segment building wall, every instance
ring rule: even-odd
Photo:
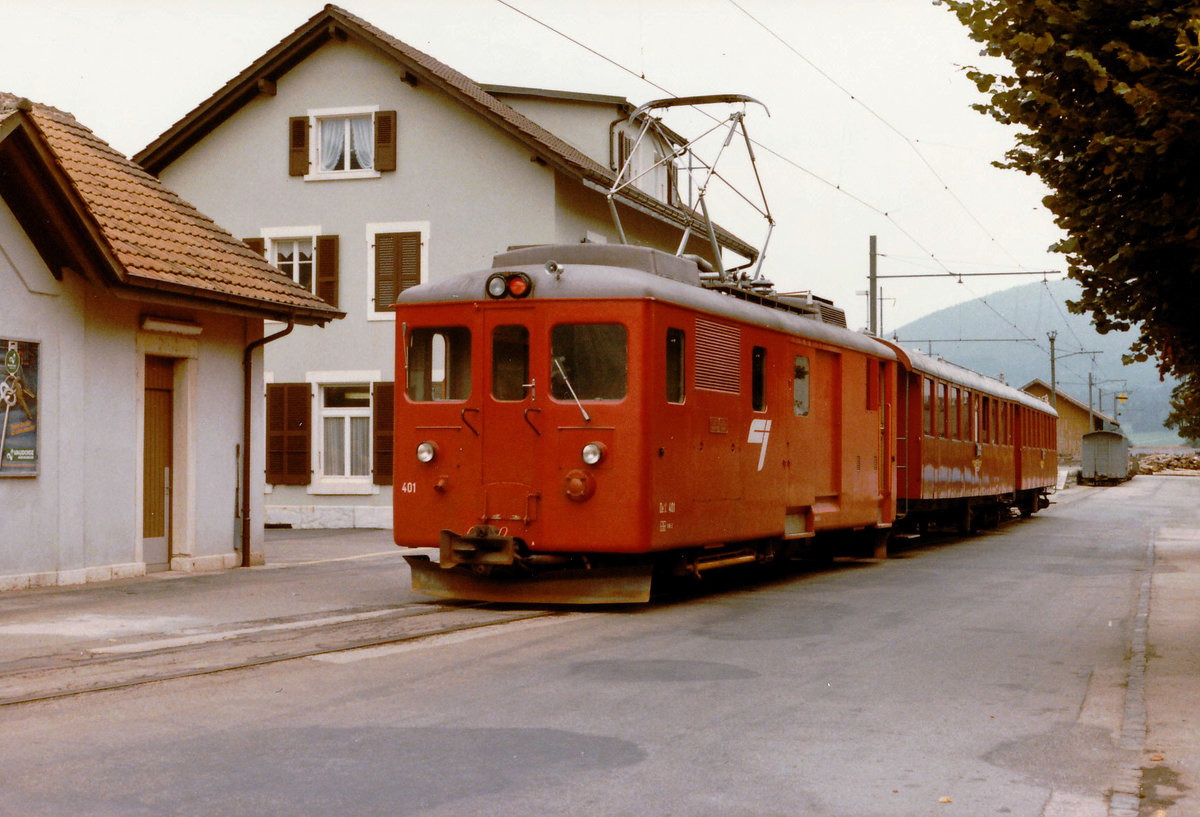
[[[272,236],[302,226],[317,235],[339,235],[339,306],[347,316],[323,329],[298,328],[292,335],[266,347],[266,379],[275,383],[313,383],[314,470],[320,467],[320,391],[322,383],[394,381],[396,321],[392,315],[382,318],[370,308],[374,229],[421,232],[424,237],[422,275],[425,280],[490,266],[492,255],[517,245],[617,238],[602,196],[578,194],[564,197],[554,170],[536,161],[528,147],[427,83],[409,86],[395,62],[352,42],[327,44],[278,80],[276,96],[258,96],[160,173],[164,183],[240,237]],[[397,111],[397,169],[374,178],[315,181],[289,176],[286,150],[289,118],[317,109],[362,105]],[[391,486],[358,486],[354,491],[339,491],[315,473],[312,485],[267,487],[267,522],[307,527],[391,527]],[[678,234],[662,245],[673,251]],[[607,121],[599,138],[607,139]]]
[[[197,569],[233,566],[240,532],[235,515],[239,450],[242,434],[242,348],[261,328],[261,321],[189,310],[173,310],[118,298],[68,271],[61,282],[54,279],[7,207],[0,202],[0,337],[38,342],[39,363],[36,405],[38,468],[36,476],[0,478],[0,507],[5,509],[0,545],[0,589],[81,582],[143,574],[146,569],[141,533],[144,394],[144,358],[147,353],[176,358],[174,491],[172,506],[173,569]],[[188,337],[141,331],[140,321],[147,314],[193,321],[201,326],[200,336]],[[262,407],[253,414],[257,438],[252,453],[262,450]],[[261,521],[261,463],[258,486],[250,495],[259,502],[253,511]],[[261,551],[261,525],[251,546]]]
[[[1093,430],[1098,430],[1111,424],[1105,422],[1109,419],[1098,411],[1089,414],[1087,408],[1065,398],[1060,391],[1057,406],[1059,417],[1057,428],[1057,437],[1058,455],[1060,462],[1077,463],[1081,461],[1082,435]],[[1049,402],[1050,398],[1050,388],[1040,383],[1031,383],[1026,387],[1026,391]]]

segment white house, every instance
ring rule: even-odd
[[[276,271],[259,256],[114,150],[65,112],[0,93],[0,454],[0,589],[73,583],[141,574],[149,570],[220,568],[251,560],[261,551],[264,441],[261,390],[264,319],[281,326],[324,324],[340,313]]]
[[[676,174],[669,135],[635,141],[626,101],[614,97],[483,86],[336,6],[326,6],[133,158],[262,250],[268,261],[347,315],[322,333],[299,334],[269,345],[266,355],[269,436],[267,522],[307,526],[391,527],[392,406],[396,330],[404,319],[391,308],[397,293],[424,280],[490,265],[492,256],[515,245],[618,240],[607,195],[626,162],[636,180],[612,198],[629,241],[676,252],[683,226],[696,220],[671,189]],[[752,260],[756,251],[720,228],[715,233],[722,249]],[[685,250],[712,259],[714,249],[700,230]]]

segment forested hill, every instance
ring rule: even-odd
[[[1161,382],[1153,362],[1122,365],[1122,355],[1127,354],[1134,332],[1097,334],[1088,317],[1068,312],[1066,301],[1078,297],[1079,284],[1066,280],[1018,286],[930,314],[895,330],[885,327],[886,337],[898,336],[901,345],[929,352],[984,374],[999,377],[1018,388],[1035,378],[1051,382],[1049,332],[1056,331],[1057,383],[1060,390],[1087,404],[1089,370],[1094,380],[1093,404],[1111,417],[1115,392],[1126,392],[1129,400],[1119,408],[1121,426],[1136,445],[1179,445],[1177,436],[1161,424],[1167,415],[1173,381]],[[1100,354],[1078,354],[1082,349]],[[1098,402],[1103,391],[1103,407]]]

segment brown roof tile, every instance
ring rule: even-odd
[[[341,316],[340,312],[277,271],[260,256],[134,163],[129,161],[67,113],[35,102],[28,114],[68,178],[119,266],[115,272],[126,286],[172,289],[210,300],[224,301],[275,316],[292,313],[300,323],[322,322]],[[0,123],[17,112],[17,97],[0,91]]]

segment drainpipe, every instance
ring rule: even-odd
[[[256,349],[291,333],[294,328],[294,316],[289,316],[288,325],[282,330],[274,334],[250,342],[245,348],[243,358],[244,379],[243,388],[242,498],[241,509],[241,567],[251,567],[250,530],[250,517],[251,501],[248,489],[251,472],[250,464],[252,433],[251,415],[252,399],[252,355]]]

